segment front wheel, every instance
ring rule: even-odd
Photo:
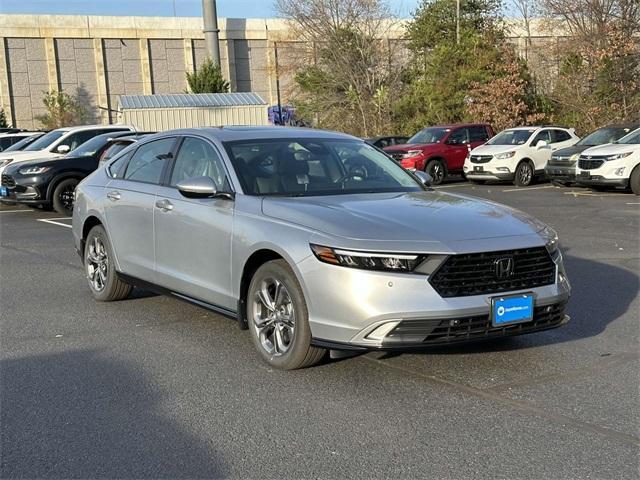
[[[252,338],[256,347],[264,359],[273,367],[286,370],[290,370],[308,367],[316,364],[324,357],[326,350],[311,345],[311,333],[308,321],[308,311],[302,290],[292,270],[284,260],[274,260],[264,264],[255,272],[249,287],[247,302],[247,317]]]
[[[520,187],[524,187],[529,186],[532,182],[534,174],[532,164],[526,161],[522,161],[517,167],[515,172],[514,185]]]
[[[634,169],[631,174],[630,179],[630,187],[632,191],[635,195],[640,195],[640,165],[639,165],[634,168]]]
[[[75,188],[79,183],[77,179],[67,179],[60,182],[54,189],[52,199],[52,206],[57,213],[67,216],[71,216],[73,211],[74,203]]]
[[[429,174],[432,178],[432,185],[438,185],[442,183],[446,177],[446,168],[444,164],[441,160],[436,159],[428,162],[425,168],[425,172]]]

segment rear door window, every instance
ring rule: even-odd
[[[489,135],[485,126],[474,126],[469,128],[469,136],[470,142],[486,141],[489,139]]]
[[[160,184],[163,172],[167,164],[168,160],[172,158],[172,153],[175,142],[175,137],[171,137],[150,142],[143,145],[138,148],[128,164],[123,178],[127,180],[147,183]]]

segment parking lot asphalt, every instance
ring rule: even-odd
[[[92,300],[72,244],[70,221],[54,213],[10,207],[0,208],[0,436],[0,478],[381,478],[638,478],[640,442],[639,362],[640,300],[640,199],[632,194],[553,187],[547,183],[521,189],[503,185],[476,186],[453,182],[438,189],[492,199],[531,213],[558,230],[574,292],[568,308],[572,321],[563,328],[502,341],[406,354],[371,353],[292,372],[275,371],[260,361],[247,332],[239,330],[235,322],[176,300],[136,290],[131,300],[100,304]]]

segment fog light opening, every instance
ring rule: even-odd
[[[393,321],[382,324],[375,329],[365,337],[367,339],[381,342],[400,322],[398,321]]]

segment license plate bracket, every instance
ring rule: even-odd
[[[484,170],[483,166],[474,166],[474,172],[477,172],[481,173],[485,171]]]
[[[534,310],[534,294],[530,292],[520,294],[492,297],[491,300],[491,322],[493,327],[499,327],[532,321]]]

